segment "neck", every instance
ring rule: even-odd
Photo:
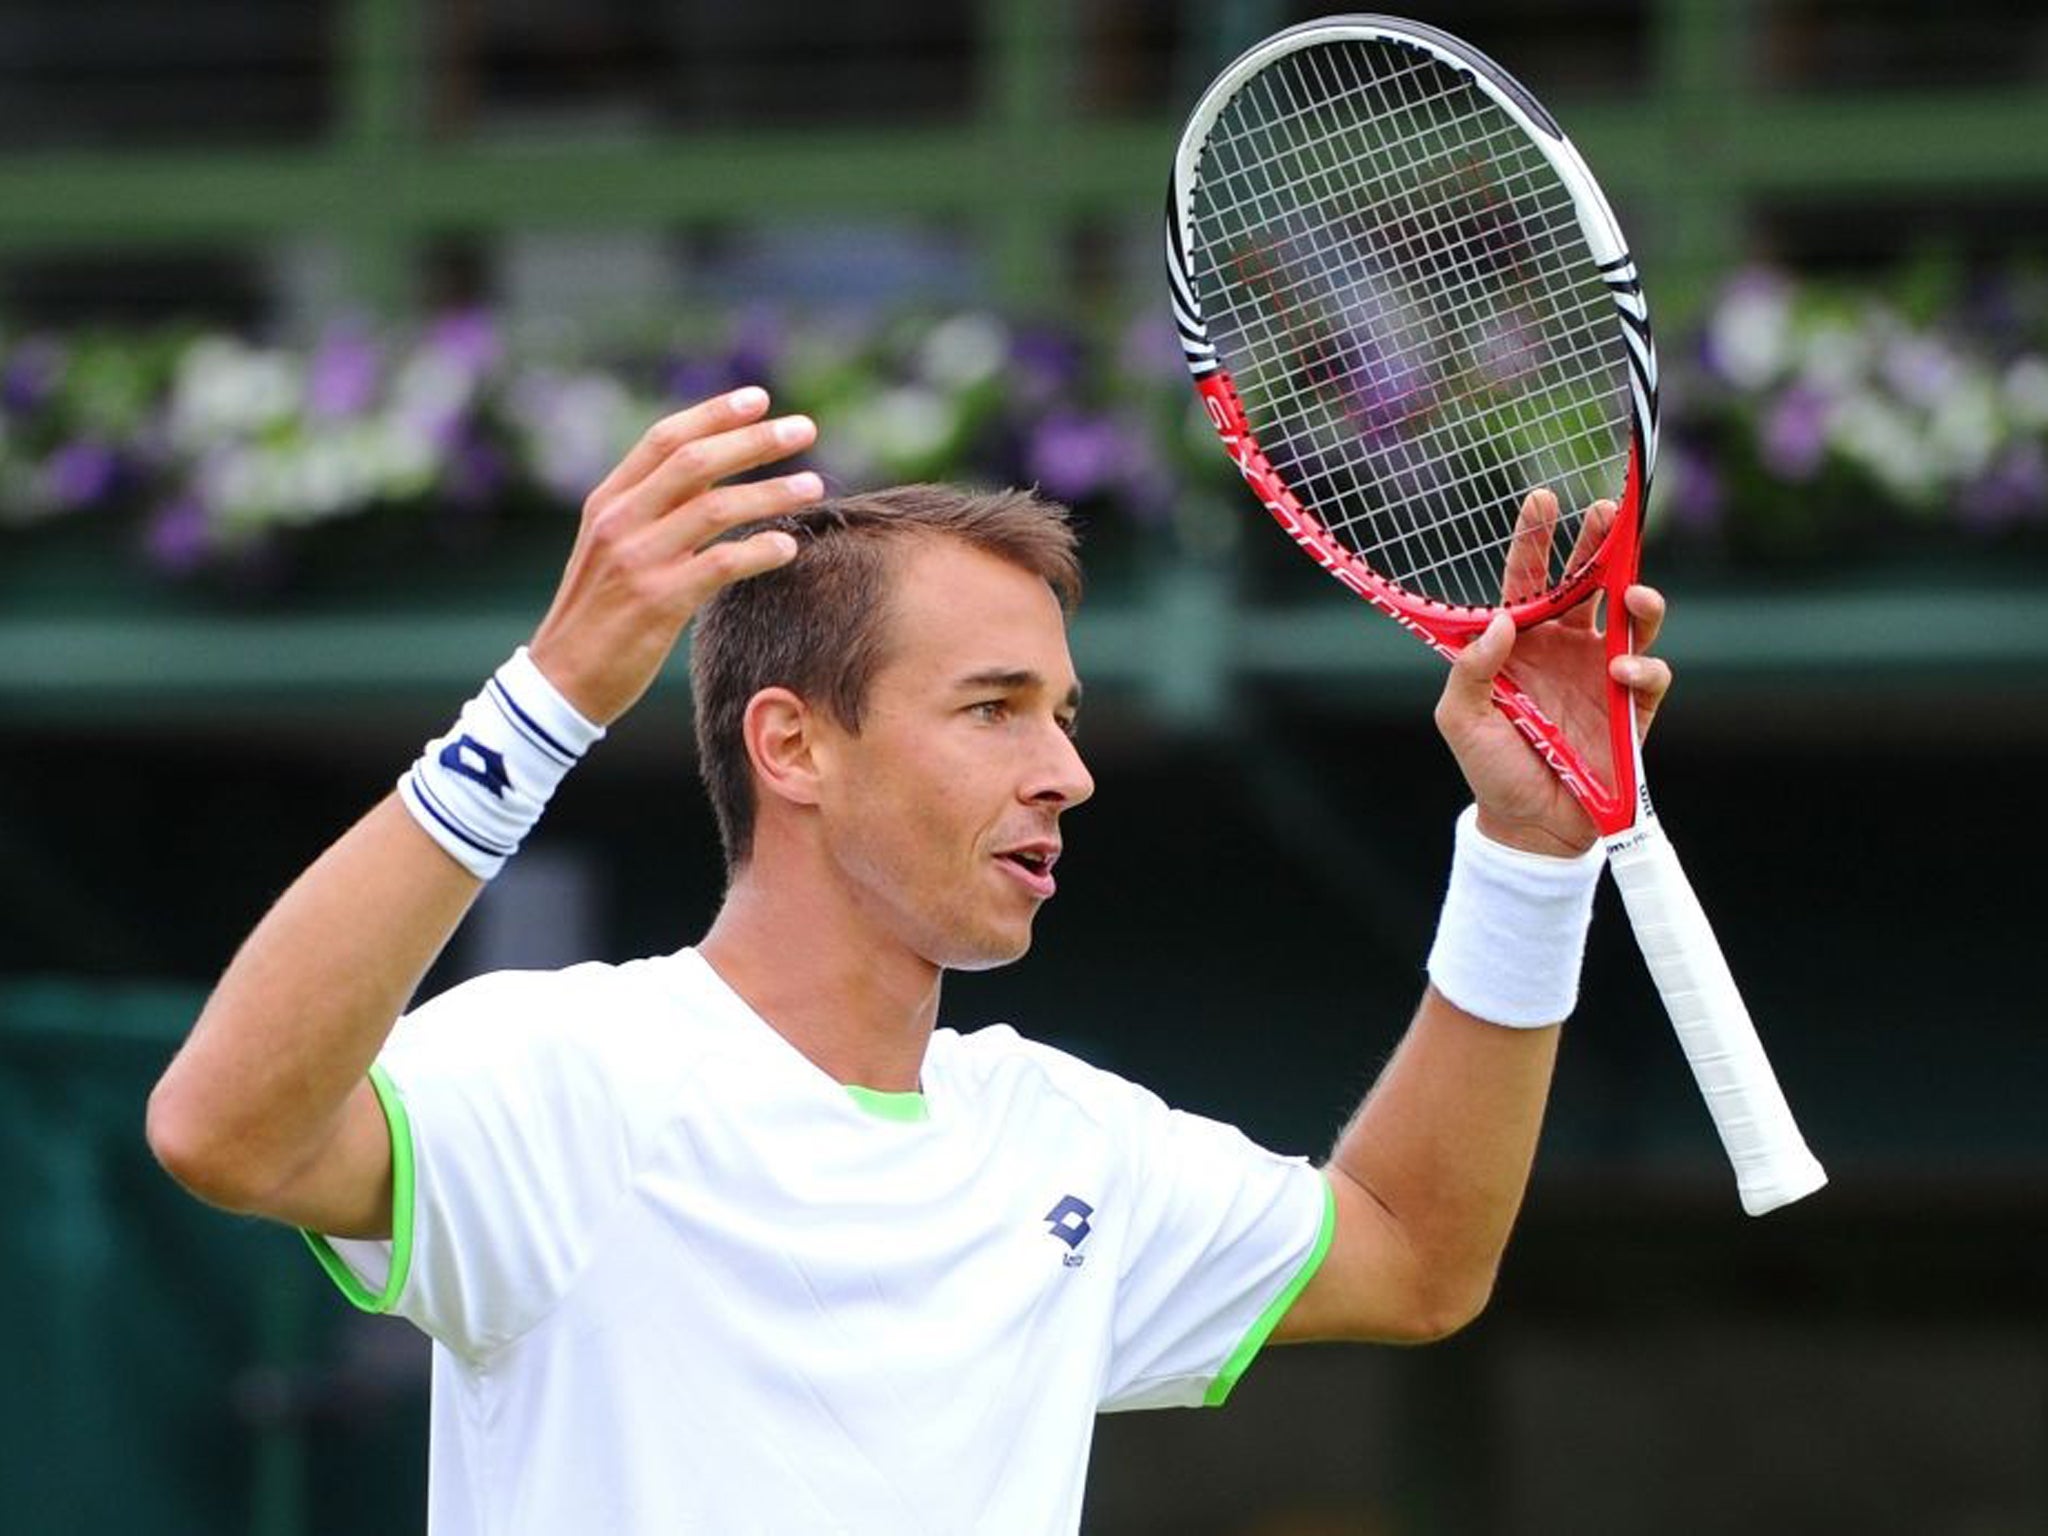
[[[735,874],[718,916],[697,949],[720,976],[764,1020],[802,1054],[838,1082],[885,1091],[915,1090],[936,1017],[943,969],[840,924],[778,894],[791,888],[763,877],[751,865]]]

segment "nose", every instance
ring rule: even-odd
[[[1046,731],[1046,749],[1034,767],[1024,798],[1033,803],[1063,809],[1082,803],[1094,793],[1095,783],[1081,756],[1076,741],[1064,730],[1053,724]]]

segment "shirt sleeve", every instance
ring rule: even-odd
[[[578,1010],[593,1007],[589,993],[565,982],[570,973],[496,973],[453,988],[403,1018],[371,1072],[393,1139],[393,1238],[376,1242],[307,1235],[325,1268],[358,1307],[400,1314],[464,1357],[480,1358],[520,1335],[547,1313],[580,1273],[597,1227],[609,1216],[634,1176],[629,1140],[597,1054],[578,1043]]]
[[[1110,1361],[1100,1406],[1104,1411],[1173,1406],[1220,1405],[1322,1261],[1334,1229],[1334,1201],[1323,1175],[1303,1160],[1265,1151],[1233,1127],[1167,1107],[1141,1089],[1134,1163],[1139,1172],[1131,1240],[1122,1258]]]

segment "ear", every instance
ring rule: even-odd
[[[815,805],[819,798],[817,753],[820,719],[802,697],[783,687],[761,689],[749,699],[742,718],[743,740],[762,794],[795,805]]]

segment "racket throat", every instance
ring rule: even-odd
[[[1604,777],[1558,725],[1514,679],[1511,673],[1505,670],[1494,679],[1493,702],[1585,810],[1603,839],[1624,832],[1649,812],[1647,792],[1633,745],[1634,723],[1632,700],[1621,712],[1618,729],[1609,730],[1610,772]],[[1623,730],[1631,740],[1629,750],[1622,751]],[[1611,708],[1610,727],[1618,724]]]

